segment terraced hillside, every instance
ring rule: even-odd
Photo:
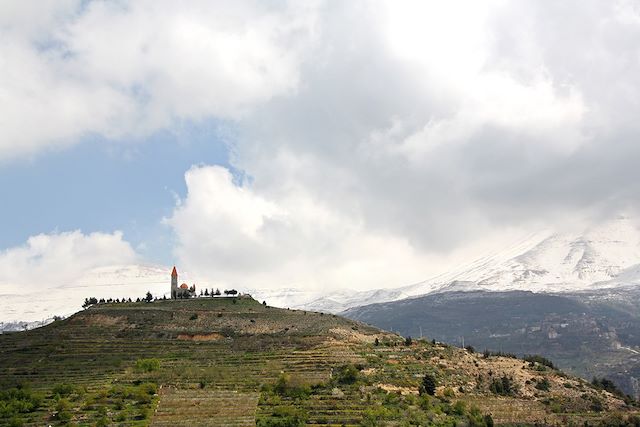
[[[633,407],[628,406],[621,398],[538,363],[505,357],[486,356],[466,350],[419,340],[410,340],[349,320],[329,314],[271,308],[248,298],[221,298],[143,303],[101,304],[37,330],[0,335],[0,425],[236,426],[363,425],[487,425],[495,424],[593,425],[630,424],[640,422]]]

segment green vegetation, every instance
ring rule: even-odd
[[[151,358],[149,359],[141,359],[137,360],[135,364],[136,370],[143,372],[151,372],[156,371],[160,369],[160,361],[156,358]]]
[[[421,395],[423,394],[427,394],[432,396],[435,395],[436,388],[437,384],[434,375],[430,374],[425,374],[422,380],[421,386],[419,391]]]
[[[555,367],[552,361],[542,356],[538,355],[525,355],[523,359],[524,360],[530,363],[531,366],[533,366],[537,363],[555,370]]]
[[[443,425],[485,426],[521,422],[563,424],[566,416],[578,426],[589,420],[589,426],[625,404],[594,387],[549,369],[542,374],[519,359],[482,355],[451,346],[415,339],[407,346],[406,339],[338,316],[269,307],[248,298],[201,298],[170,301],[99,303],[69,318],[32,331],[0,336],[0,425],[35,426],[196,426],[201,424],[227,426],[374,425],[378,426]],[[542,376],[549,381],[551,391],[540,394],[546,403],[530,397],[542,390],[534,388]],[[553,390],[563,390],[562,400],[553,394]],[[622,420],[630,414],[621,409]]]
[[[0,423],[3,420],[7,421],[9,425],[22,425],[23,421],[22,415],[35,412],[39,408],[42,402],[42,397],[38,394],[24,388],[12,388],[4,391],[0,391]]]
[[[504,375],[500,378],[494,378],[490,385],[490,389],[493,393],[504,396],[510,396],[515,394],[516,390],[516,386],[515,386],[512,378],[511,378]]]
[[[637,394],[637,380],[640,376],[640,358],[627,350],[640,348],[640,288],[626,288],[618,290],[595,290],[588,292],[553,294],[517,291],[501,292],[454,292],[438,293],[403,301],[378,304],[349,310],[346,316],[386,329],[413,336],[420,332],[440,342],[457,342],[462,335],[477,349],[502,350],[503,354],[488,352],[487,356],[495,355],[499,356],[532,354],[527,359],[533,362],[540,371],[560,368],[569,374],[591,379],[594,375],[609,378],[623,393]]]
[[[549,391],[550,387],[550,382],[545,378],[541,379],[543,380],[538,381],[535,387],[537,389],[543,391]]]

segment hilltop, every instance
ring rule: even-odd
[[[486,425],[495,424],[609,425],[614,421],[638,423],[636,412],[620,397],[553,369],[545,359],[522,360],[511,357],[488,355],[424,340],[412,340],[331,314],[268,307],[250,298],[222,298],[142,303],[100,304],[39,329],[0,336],[0,425],[53,425],[192,426],[203,425],[216,426],[373,425]]]

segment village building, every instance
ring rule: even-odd
[[[178,287],[178,274],[175,266],[174,265],[171,275],[171,298],[174,299],[184,298],[188,298],[192,297],[196,295],[196,289],[195,284],[190,287],[185,283],[183,283]]]

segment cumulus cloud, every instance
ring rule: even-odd
[[[510,233],[516,234],[577,221],[588,221],[610,211],[634,208],[639,194],[632,183],[638,179],[631,164],[639,152],[634,139],[640,130],[631,117],[637,112],[639,63],[635,59],[639,48],[637,11],[627,2],[576,2],[548,8],[533,2],[454,2],[450,5],[403,1],[377,3],[373,8],[357,2],[324,4],[316,16],[317,41],[301,54],[298,90],[256,106],[239,121],[239,139],[234,146],[234,166],[251,176],[251,181],[227,189],[251,195],[270,211],[255,209],[251,238],[245,233],[232,237],[233,251],[192,243],[199,236],[214,236],[204,230],[191,234],[201,223],[227,237],[234,222],[208,222],[205,206],[215,211],[226,205],[219,190],[196,191],[198,181],[210,183],[206,167],[186,174],[190,194],[170,222],[177,233],[179,258],[230,280],[242,280],[250,270],[265,282],[363,286],[401,284],[447,268],[447,261],[463,250],[478,255]],[[229,268],[244,253],[245,270]],[[189,210],[191,197],[210,202]],[[234,185],[227,176],[224,187]]]
[[[134,3],[112,2],[53,1],[38,3],[14,1],[3,2],[0,23],[0,106],[0,121],[2,136],[0,140],[0,160],[37,152],[43,149],[73,144],[85,135],[95,133],[111,138],[143,137],[182,120],[196,121],[208,118],[233,119],[240,117],[253,106],[296,88],[299,45],[313,38],[313,15],[311,6],[285,5],[281,8],[272,8],[260,2],[228,3],[197,1],[181,4],[148,0]]]
[[[188,194],[166,221],[177,235],[176,254],[185,265],[233,283],[250,278],[260,283],[305,284],[311,286],[382,283],[395,284],[420,279],[456,253],[497,243],[504,230],[519,232],[554,225],[568,218],[591,218],[606,212],[637,207],[639,144],[640,13],[635,2],[586,0],[556,3],[488,1],[421,2],[413,1],[279,3],[194,1],[180,4],[147,0],[128,4],[117,2],[50,2],[39,12],[25,11],[24,2],[6,2],[0,29],[0,88],[0,159],[76,142],[83,133],[98,133],[113,138],[169,128],[177,121],[214,118],[233,122],[235,139],[231,147],[233,167],[248,179],[234,179],[226,169],[198,166],[186,173]]]
[[[171,217],[164,221],[174,229],[178,238],[176,254],[182,267],[213,282],[231,286],[271,288],[294,286],[316,290],[341,288],[360,289],[406,284],[423,278],[426,271],[434,271],[434,264],[440,268],[449,267],[469,255],[469,249],[447,256],[424,253],[412,246],[406,237],[369,229],[360,215],[338,211],[314,198],[304,189],[291,189],[276,200],[265,200],[247,181],[235,182],[229,170],[219,166],[200,166],[190,169],[185,175],[188,191],[186,198],[179,203]],[[513,238],[515,234],[503,234],[495,238]],[[481,246],[471,245],[474,252],[481,250]]]
[[[115,265],[132,263],[138,260],[136,253],[127,242],[123,240],[122,232],[84,234],[80,231],[47,234],[41,234],[30,237],[24,245],[7,249],[0,253],[0,291],[7,294],[18,293],[27,293],[55,287],[61,287],[69,284],[86,272],[94,268]]]

